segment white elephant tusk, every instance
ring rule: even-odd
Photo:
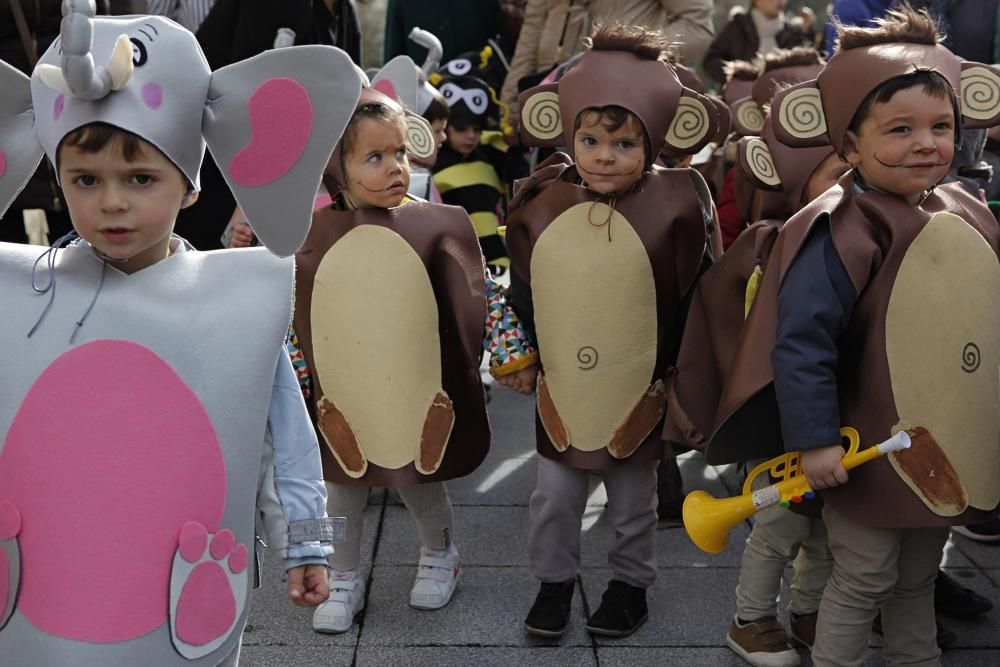
[[[67,83],[62,70],[59,66],[45,64],[41,64],[36,67],[36,72],[40,80],[48,87],[58,92],[67,96],[72,96],[72,92]]]
[[[134,70],[132,44],[127,35],[121,34],[117,39],[106,68],[111,80],[111,88],[116,91],[122,89],[127,83]]]

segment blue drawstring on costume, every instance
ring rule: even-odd
[[[39,327],[49,311],[54,301],[56,289],[56,272],[55,267],[58,250],[79,238],[77,231],[71,231],[58,239],[43,253],[36,260],[32,269],[32,289],[39,294],[49,293],[49,298],[42,312],[26,336],[31,337]],[[69,339],[70,344],[74,343],[77,334],[93,309],[102,290],[105,279],[108,261],[117,261],[105,255],[94,247],[94,252],[102,261],[102,265],[99,283],[91,301],[81,318],[77,321]],[[48,275],[48,281],[44,287],[39,287],[37,276],[39,264],[44,260],[46,264],[46,271]]]

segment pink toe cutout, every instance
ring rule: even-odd
[[[229,629],[236,617],[236,602],[228,579],[221,567],[214,562],[209,561],[198,565],[191,573],[181,593],[176,614],[176,635],[183,641],[194,646],[202,646],[221,636]]]
[[[14,504],[9,500],[0,501],[0,540],[7,540],[17,536],[21,528],[21,516]]]
[[[238,184],[247,187],[257,187],[269,184],[281,178],[295,165],[305,150],[312,132],[314,117],[314,111],[308,91],[299,82],[289,78],[273,78],[261,84],[251,96],[248,105],[248,113],[252,131],[250,143],[233,157],[228,168],[231,176]]]
[[[229,529],[223,529],[214,536],[211,543],[210,549],[212,557],[217,560],[221,560],[227,556],[232,550],[235,544],[235,536]]]
[[[206,529],[202,524],[195,522],[186,522],[181,530],[179,540],[179,550],[182,558],[188,562],[193,563],[199,560],[205,553],[208,543],[208,534]]]
[[[246,546],[242,544],[238,544],[233,550],[229,558],[228,563],[231,571],[235,574],[240,574],[247,568],[249,559],[248,554],[248,550]]]

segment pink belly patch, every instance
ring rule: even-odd
[[[294,166],[305,150],[313,129],[314,113],[309,94],[301,84],[290,78],[275,78],[262,83],[249,98],[248,111],[252,132],[250,143],[235,155],[229,166],[230,175],[238,183],[246,187],[258,187],[274,182],[283,176]]]
[[[197,396],[163,360],[147,348],[125,341],[102,340],[79,346],[63,354],[44,371],[27,394],[11,426],[0,459],[0,500],[9,499],[20,512],[21,583],[16,607],[38,629],[60,637],[96,643],[122,642],[142,636],[166,623],[169,603],[169,578],[181,528],[189,521],[197,521],[213,532],[218,531],[226,502],[226,471],[219,442],[211,422]]]

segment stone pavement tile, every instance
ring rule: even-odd
[[[723,647],[733,612],[734,594],[739,572],[732,569],[674,568],[661,571],[656,583],[647,593],[647,601],[650,611],[649,620],[633,635],[625,639],[597,638],[597,643],[602,646],[640,646]],[[585,568],[581,572],[586,598],[591,610],[596,610],[612,573],[608,568]]]
[[[740,566],[744,543],[750,530],[744,521],[730,531],[727,548],[719,554],[709,554],[702,551],[692,543],[683,528],[658,529],[656,536],[656,558],[659,567],[675,567],[736,568]],[[586,567],[601,567],[607,565],[607,554],[615,540],[614,530],[607,513],[603,508],[588,508],[584,515],[582,546],[582,564]]]
[[[598,657],[602,667],[634,667],[652,665],[663,667],[747,667],[747,663],[727,648],[694,648],[614,646],[610,645],[598,647]],[[629,642],[628,638],[624,638],[621,642]]]
[[[356,667],[466,667],[477,664],[482,667],[526,665],[543,665],[547,667],[585,667],[597,664],[591,648],[569,648],[539,646],[529,647],[362,647],[358,650]]]
[[[535,397],[523,395],[495,384],[491,392],[492,398],[488,408],[492,431],[491,454],[498,455],[503,458],[511,458],[524,456],[535,452],[534,426],[534,413]]]
[[[590,637],[583,628],[585,616],[579,594],[574,596],[572,622],[565,635],[559,640],[537,640],[527,635],[523,628],[523,621],[538,590],[538,584],[527,568],[464,568],[453,599],[447,607],[434,611],[413,610],[408,605],[409,593],[415,574],[415,567],[378,566],[375,570],[359,646],[367,648],[378,646],[470,646],[518,647],[535,646],[591,647]]]
[[[466,477],[448,481],[447,485],[450,497],[454,506],[473,505],[506,506],[527,506],[536,481],[536,455],[532,452],[519,457],[508,458],[492,450],[482,465]]]
[[[950,650],[943,653],[942,658],[942,663],[943,667],[995,667],[1000,664],[1000,650],[993,648],[982,650]]]
[[[351,665],[354,658],[355,648],[321,646],[252,646],[244,645],[241,651],[239,667],[287,667],[291,665],[298,667],[328,667],[340,665]]]
[[[984,543],[975,541],[953,533],[951,539],[955,549],[964,555],[977,566],[983,568],[1000,568],[1000,543]]]
[[[526,564],[527,542],[527,507],[455,507],[453,530],[453,538],[460,551],[464,566],[522,566]],[[414,522],[406,507],[386,507],[385,521],[377,559],[378,565],[408,565],[415,566],[419,558],[420,542]]]
[[[972,568],[977,566],[959,547],[958,542],[970,542],[962,536],[952,533],[948,541],[945,546],[942,562],[942,567],[953,568]],[[1000,561],[999,559],[996,566],[1000,566]]]

